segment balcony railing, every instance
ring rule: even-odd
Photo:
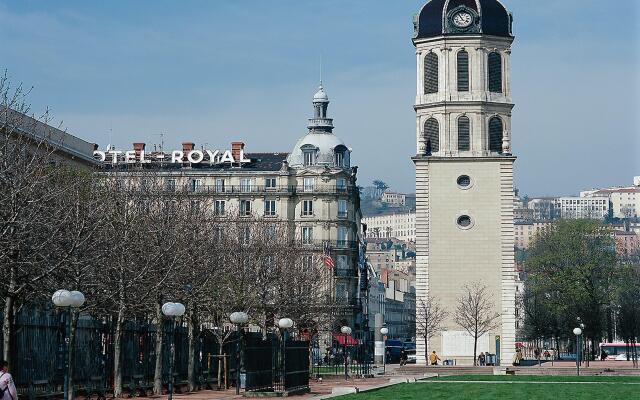
[[[302,239],[298,242],[303,246],[308,246],[314,248],[319,248],[324,249],[325,244],[327,244],[334,250],[354,250],[358,249],[358,241],[344,240],[320,240],[316,239],[312,240],[306,240]]]
[[[145,190],[158,191],[169,193],[181,193],[200,194],[204,195],[211,194],[245,194],[249,195],[254,194],[258,194],[262,195],[269,194],[284,194],[288,195],[303,194],[338,194],[351,195],[356,192],[357,188],[349,187],[341,187],[325,185],[317,185],[313,187],[306,187],[302,185],[296,186],[264,186],[253,185],[249,186],[239,185],[226,185],[222,187],[215,185],[168,185],[164,187],[150,187]]]

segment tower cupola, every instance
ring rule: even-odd
[[[321,80],[318,90],[314,96],[313,101],[314,113],[314,117],[309,119],[309,123],[308,128],[311,133],[332,133],[333,127],[333,121],[331,118],[327,118],[327,114],[328,106],[330,102],[328,96],[325,91]]]

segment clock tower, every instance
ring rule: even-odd
[[[430,0],[415,17],[413,42],[416,48],[417,68],[415,111],[416,115],[416,155],[413,159],[416,169],[417,216],[416,221],[418,319],[420,316],[420,302],[429,296],[435,299],[449,314],[441,330],[429,340],[427,349],[423,337],[416,337],[418,363],[426,363],[425,354],[435,350],[442,359],[455,359],[458,364],[473,364],[473,338],[455,322],[456,307],[467,286],[478,285],[484,287],[494,315],[499,314],[495,328],[479,339],[477,353],[486,352],[498,355],[502,365],[510,362],[515,350],[515,282],[513,208],[514,197],[513,174],[514,158],[511,147],[511,112],[514,106],[511,96],[510,59],[512,41],[512,16],[499,0]]]

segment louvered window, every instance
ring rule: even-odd
[[[438,93],[438,56],[434,53],[430,53],[425,57],[424,78],[425,94]]]
[[[470,151],[470,122],[469,117],[463,116],[458,119],[458,150],[463,151]]]
[[[495,152],[502,153],[503,129],[503,125],[502,120],[498,117],[492,117],[489,121],[489,150]]]
[[[502,93],[502,62],[500,54],[496,52],[491,52],[488,57],[488,83],[490,92],[498,93]]]
[[[457,55],[457,83],[459,92],[465,92],[469,91],[469,56],[466,51],[462,50]]]
[[[439,124],[437,120],[433,118],[431,118],[426,121],[424,134],[427,142],[427,148],[426,150],[428,155],[434,152],[439,152]]]

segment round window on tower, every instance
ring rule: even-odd
[[[473,227],[474,223],[473,219],[468,215],[464,214],[459,216],[458,217],[456,221],[458,228],[465,230],[471,229]]]
[[[457,178],[457,186],[461,189],[465,190],[470,189],[473,185],[473,183],[471,179],[468,175],[462,175]]]

